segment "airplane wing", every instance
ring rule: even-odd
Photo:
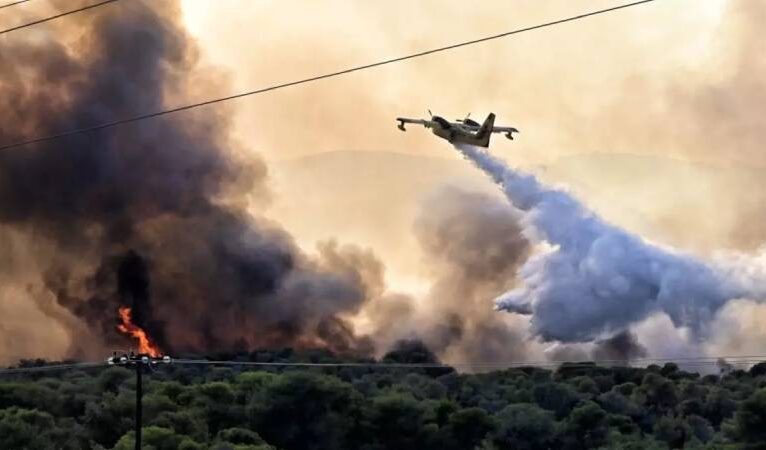
[[[411,124],[422,125],[427,127],[430,123],[430,121],[419,119],[401,118],[397,117],[396,119],[399,123],[397,127],[402,131],[406,131],[404,125],[407,124]]]
[[[493,127],[492,132],[495,133],[505,133],[505,135],[508,139],[513,140],[513,136],[512,133],[519,133],[519,130],[513,127]]]
[[[492,133],[505,133],[507,138],[513,140],[512,133],[519,133],[518,129],[514,127],[492,127]],[[467,124],[462,122],[458,125],[460,125],[465,129],[467,129],[473,132],[477,132],[480,128],[480,125]]]
[[[519,133],[519,130],[513,127],[493,127],[492,132],[498,133],[507,132]]]
[[[510,132],[515,133],[519,133],[519,130],[513,127],[493,127],[492,130],[493,133],[508,133]],[[460,123],[461,126],[472,131],[477,131],[480,127],[480,125],[473,125],[462,123]]]

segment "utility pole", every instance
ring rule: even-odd
[[[128,367],[133,366],[136,373],[136,393],[135,416],[135,446],[135,450],[141,450],[142,446],[142,420],[143,372],[145,367],[151,367],[160,363],[168,364],[173,361],[169,356],[153,357],[147,354],[136,354],[132,352],[118,356],[116,351],[112,356],[106,359],[109,365],[120,365]]]
[[[135,450],[141,450],[142,438],[142,398],[143,394],[142,379],[143,363],[139,364],[135,364],[136,374],[136,396],[135,419]]]

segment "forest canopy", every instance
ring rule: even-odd
[[[456,449],[506,450],[515,449],[656,449],[679,448],[702,449],[766,448],[766,363],[720,375],[706,375],[682,370],[674,363],[644,367],[600,367],[593,364],[565,364],[554,370],[526,367],[471,374],[443,368],[341,367],[256,367],[171,364],[145,373],[144,384],[142,441],[145,449],[285,450],[324,449]],[[3,375],[0,379],[0,449],[133,449],[134,441],[135,372],[122,366],[46,373]],[[218,355],[215,359],[267,362],[361,362],[326,352],[284,350]],[[437,361],[424,346],[411,342],[384,356],[382,363],[424,363]],[[38,365],[43,361],[24,361],[21,366]]]

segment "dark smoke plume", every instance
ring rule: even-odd
[[[522,236],[517,212],[501,199],[482,193],[470,192],[454,187],[448,187],[438,192],[427,201],[420,216],[416,222],[415,231],[435,280],[428,296],[426,319],[421,321],[420,336],[433,351],[448,361],[506,361],[526,359],[527,345],[522,330],[507,321],[512,319],[495,313],[489,299],[512,287],[518,269],[530,253],[529,242]]]
[[[638,342],[634,333],[629,330],[624,330],[609,338],[595,341],[593,350],[591,351],[592,359],[596,360],[619,361],[629,361],[638,358],[647,357],[647,350]]]
[[[85,341],[96,338],[106,347],[129,344],[115,329],[118,306],[132,307],[134,321],[149,332],[165,351],[219,351],[258,345],[324,346],[342,351],[370,352],[369,342],[356,336],[346,318],[358,310],[367,298],[381,265],[366,251],[328,243],[315,258],[300,252],[289,235],[276,225],[247,214],[242,206],[257,203],[265,191],[266,167],[260,162],[240,159],[241,152],[228,137],[229,122],[225,110],[208,108],[0,152],[0,224],[34,239],[35,269],[44,288],[29,291],[51,316],[61,320],[62,311],[45,304],[49,296],[86,326],[70,328],[73,355],[87,353]],[[179,6],[172,2],[125,2],[71,20],[71,32],[82,36],[69,46],[50,36],[41,40],[9,35],[0,51],[0,142],[7,143],[163,109],[170,98],[184,92],[198,92],[217,85],[201,65],[192,40],[178,24]]]
[[[490,299],[511,287],[517,270],[530,253],[529,243],[521,234],[517,212],[500,198],[447,185],[425,199],[414,224],[414,231],[424,255],[423,263],[432,281],[429,291],[420,301],[406,295],[387,292],[365,306],[364,315],[373,325],[370,335],[374,337],[379,350],[401,348],[403,342],[417,343],[426,347],[445,362],[491,362],[527,359],[530,344],[524,333],[524,319],[495,313]]]

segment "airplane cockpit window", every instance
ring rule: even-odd
[[[447,129],[451,127],[450,123],[446,120],[443,118],[439,116],[434,116],[433,115],[432,120],[437,123],[443,128]]]

